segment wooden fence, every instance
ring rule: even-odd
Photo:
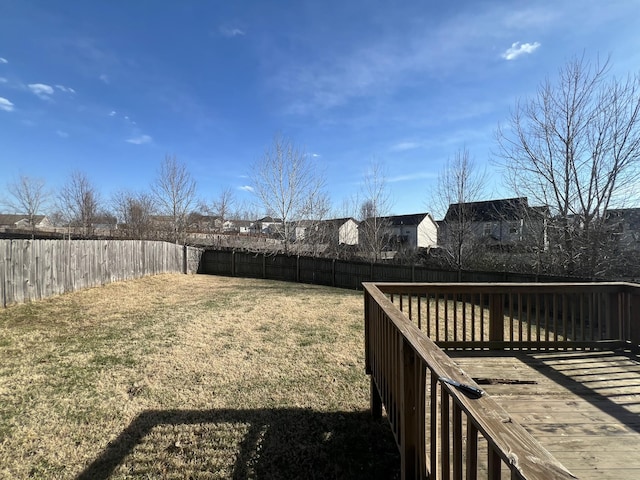
[[[538,350],[623,347],[634,349],[640,345],[640,328],[636,320],[640,306],[640,286],[622,283],[597,284],[422,284],[366,283],[365,288],[365,353],[366,371],[371,377],[371,405],[373,414],[379,417],[384,406],[401,454],[402,478],[479,478],[479,437],[483,438],[488,450],[487,478],[500,479],[503,468],[510,470],[510,478],[526,480],[569,479],[574,477],[537,442],[524,428],[511,420],[508,414],[488,395],[471,395],[451,386],[448,379],[476,389],[474,381],[455,364],[440,347],[458,349],[534,349]]]
[[[226,250],[208,249],[203,252],[198,273],[278,280],[315,284],[351,289],[362,289],[363,282],[471,282],[557,282],[578,280],[559,277],[496,272],[463,271],[459,280],[457,271],[438,270],[426,267],[365,262],[269,253],[256,253]]]
[[[154,274],[176,272],[196,272],[199,261],[200,250],[193,248],[160,241],[118,240],[0,240],[0,302],[3,308],[10,304],[27,302],[51,296],[117,281],[126,280]]]

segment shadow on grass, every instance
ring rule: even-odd
[[[150,410],[139,414],[117,438],[108,444],[100,456],[78,475],[77,480],[108,479],[114,476],[195,478],[199,477],[243,479],[247,478],[278,479],[310,478],[335,479],[399,479],[399,454],[386,419],[376,420],[367,412],[333,412],[325,413],[302,409],[260,409],[252,410],[218,409],[214,410]]]

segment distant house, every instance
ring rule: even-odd
[[[113,230],[117,229],[118,223],[116,217],[111,215],[99,215],[92,219],[92,227],[97,230]]]
[[[29,229],[33,228],[40,229],[48,229],[53,227],[53,225],[46,215],[35,215],[33,218],[33,226],[28,215],[18,214],[0,214],[0,228],[7,229]]]
[[[223,227],[222,217],[211,215],[204,215],[197,212],[193,212],[188,215],[187,222],[187,230],[191,232],[203,233],[219,232]]]
[[[334,245],[358,245],[358,222],[352,218],[341,218],[339,219],[317,220],[305,220],[294,223],[294,228],[292,228],[292,240],[300,242],[300,241],[316,239],[319,243]]]
[[[429,213],[416,213],[418,214],[399,215],[386,217],[389,223],[391,238],[396,245],[402,246],[406,249],[427,248],[435,247],[437,245],[438,229],[437,223]]]
[[[369,218],[365,220],[360,224],[359,229],[360,242],[365,245],[371,242],[366,237],[373,234],[384,237],[385,248],[392,250],[408,250],[422,248],[429,248],[437,246],[438,236],[438,226],[436,222],[429,213],[412,214]]]
[[[273,235],[278,234],[283,223],[281,219],[274,218],[270,216],[267,216],[262,218],[255,221],[250,227],[251,233],[256,234]]]
[[[605,212],[605,223],[611,235],[621,250],[640,250],[640,208],[629,208],[625,209],[610,209]]]
[[[251,232],[251,227],[253,222],[246,220],[225,220],[223,223],[223,232],[229,233],[248,234]]]
[[[518,245],[547,245],[547,225],[549,217],[549,207],[530,207],[526,197],[515,198],[463,203],[450,204],[444,219],[440,224],[441,244],[446,244],[458,229],[463,225],[469,237],[484,244],[489,247],[512,247]]]

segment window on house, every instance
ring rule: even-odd
[[[483,232],[483,236],[490,236],[492,232],[492,224],[490,223],[485,223],[484,225]]]
[[[511,227],[510,225],[509,233],[512,234],[519,234],[520,230],[519,226],[517,225],[512,225]]]

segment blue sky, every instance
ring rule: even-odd
[[[511,194],[501,187],[500,174],[490,162],[495,127],[506,120],[516,100],[532,94],[545,76],[553,76],[568,58],[584,54],[589,59],[610,55],[614,74],[637,73],[640,65],[640,2],[633,0],[458,1],[454,2],[353,0],[349,1],[70,1],[0,0],[0,189],[20,175],[44,178],[52,190],[62,185],[74,169],[86,173],[105,199],[118,189],[147,190],[166,154],[177,156],[197,179],[199,196],[209,201],[226,188],[234,189],[238,202],[251,200],[246,173],[279,132],[303,148],[326,174],[330,196],[338,210],[344,199],[357,195],[368,166],[373,160],[385,165],[395,214],[429,211],[428,195],[446,159],[465,146],[478,165],[487,166],[493,180],[487,199]]]

